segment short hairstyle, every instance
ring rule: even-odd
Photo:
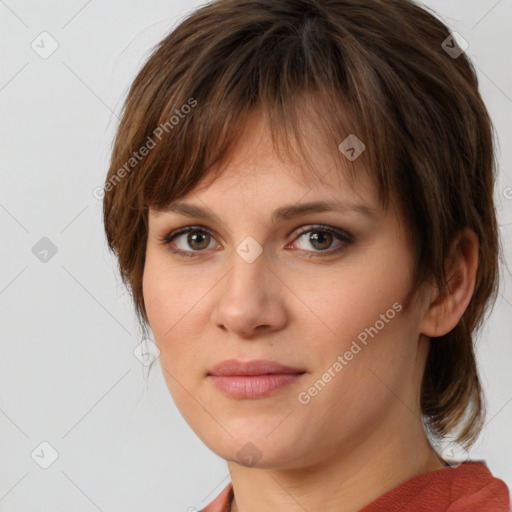
[[[431,12],[409,0],[215,0],[200,7],[183,19],[155,48],[132,83],[113,144],[110,166],[104,187],[103,214],[108,246],[117,256],[121,278],[131,293],[141,328],[148,326],[142,290],[149,208],[161,208],[191,191],[206,175],[219,176],[221,165],[238,139],[250,112],[265,114],[276,153],[294,160],[300,153],[300,162],[311,168],[302,127],[313,124],[340,166],[335,170],[356,180],[363,168],[371,178],[385,208],[391,199],[401,209],[415,263],[409,300],[421,284],[430,279],[442,290],[448,285],[445,266],[453,239],[466,226],[474,230],[479,240],[478,268],[473,296],[457,326],[445,335],[432,340],[422,380],[421,405],[424,426],[429,433],[442,438],[458,429],[456,441],[471,447],[482,429],[485,413],[485,401],[478,374],[473,342],[487,312],[494,305],[498,290],[500,244],[493,195],[497,164],[494,148],[494,127],[480,95],[476,73],[472,63],[460,48],[447,26]],[[351,134],[364,143],[364,152],[353,162],[338,147]]]

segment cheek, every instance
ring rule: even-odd
[[[184,317],[183,304],[186,300],[186,289],[169,275],[165,265],[154,255],[148,250],[143,277],[143,293],[146,311],[155,342],[160,351],[160,364],[170,372],[174,371],[168,364],[174,360],[168,356],[171,352],[176,355],[180,345],[172,342],[181,328],[179,319]]]
[[[168,388],[176,404],[183,414],[187,414],[187,409],[191,404],[187,397],[183,395],[181,386],[184,385],[189,388],[190,369],[194,362],[194,344],[189,342],[193,334],[186,332],[186,313],[184,303],[186,303],[186,290],[182,288],[180,293],[175,292],[182,284],[166,275],[164,267],[159,268],[154,259],[147,259],[143,279],[143,293],[148,318],[155,342],[160,352],[159,363]]]
[[[147,257],[143,277],[143,293],[145,306],[149,322],[155,338],[160,338],[169,308],[168,302],[172,296],[168,291],[165,279],[159,278],[161,275],[157,264],[150,258]]]
[[[147,258],[143,278],[143,292],[147,315],[156,345],[160,351],[160,362],[171,391],[176,388],[176,381],[171,376],[184,383],[195,375],[190,369],[196,365],[200,354],[200,345],[197,341],[202,339],[202,330],[206,324],[203,310],[205,302],[201,300],[205,292],[203,288],[169,265],[165,257],[160,257],[156,254],[149,254]]]
[[[316,280],[314,286],[308,284],[300,289],[296,289],[298,297],[302,297],[309,310],[307,314],[313,324],[322,330],[319,337],[331,344],[333,340],[339,340],[341,346],[377,322],[377,329],[388,332],[392,324],[400,323],[402,315],[399,310],[403,310],[403,300],[409,290],[409,276],[403,270],[399,271],[393,266],[382,262],[356,269],[339,269],[326,277],[323,283]]]
[[[316,281],[315,286],[305,286],[297,293],[307,298],[307,305],[316,314],[307,313],[303,332],[310,331],[308,338],[315,341],[315,374],[311,381],[329,379],[329,370],[336,375],[327,385],[329,389],[318,402],[327,407],[330,401],[342,404],[349,410],[355,408],[354,413],[365,404],[371,409],[371,403],[389,398],[389,391],[379,380],[379,376],[393,388],[399,387],[400,380],[405,378],[414,362],[416,346],[414,341],[416,322],[413,310],[404,313],[404,300],[410,287],[409,261],[406,253],[394,253],[382,251],[376,256],[344,269],[339,268],[320,283]]]
[[[149,247],[147,251],[143,276],[143,295],[149,322],[155,337],[161,342],[170,329],[179,328],[178,320],[184,317],[193,299],[193,284],[183,278],[182,273],[178,272],[170,265],[168,260],[160,250]]]

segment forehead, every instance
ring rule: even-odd
[[[269,127],[262,114],[254,113],[248,119],[242,129],[239,137],[227,153],[225,158],[208,172],[189,194],[209,198],[225,198],[233,194],[247,199],[252,198],[263,206],[265,196],[278,197],[280,201],[288,203],[292,200],[309,202],[318,198],[345,199],[363,198],[366,202],[377,205],[377,193],[368,172],[361,163],[350,161],[339,152],[338,148],[324,138],[312,123],[303,124],[300,141],[287,139],[285,155],[276,151]]]
[[[313,124],[302,130],[300,141],[306,144],[299,148],[292,143],[285,145],[286,153],[277,152],[270,129],[263,116],[253,115],[243,127],[238,138],[231,146],[223,159],[210,169],[189,192],[170,202],[160,210],[150,209],[148,215],[156,221],[164,213],[175,213],[202,220],[232,226],[233,221],[243,225],[250,221],[271,225],[312,213],[338,211],[357,219],[365,218],[377,226],[391,216],[391,224],[401,225],[393,198],[390,202],[393,211],[388,216],[388,209],[383,204],[369,171],[362,162],[348,160],[332,142],[327,142]]]

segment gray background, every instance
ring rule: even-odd
[[[1,233],[0,304],[1,357],[0,362],[0,511],[23,512],[49,511],[185,511],[191,507],[201,508],[218,494],[230,479],[226,464],[201,442],[182,419],[169,394],[157,362],[146,384],[147,369],[132,353],[141,340],[129,296],[120,283],[114,258],[107,251],[102,225],[101,204],[92,191],[103,184],[118,115],[129,86],[153,46],[199,2],[151,0],[144,2],[70,1],[36,2],[0,0],[1,40],[0,101],[1,159],[0,218]],[[424,3],[436,10],[450,27],[469,41],[467,52],[477,67],[482,93],[499,134],[501,168],[496,194],[505,257],[510,258],[512,221],[512,145],[512,78],[511,74],[512,0],[437,0]],[[478,357],[489,406],[488,422],[477,446],[470,451],[470,458],[485,459],[492,471],[512,488],[512,389],[509,369],[512,353],[510,338],[512,299],[509,270],[502,268],[503,282],[495,310],[481,333]],[[49,36],[41,43],[41,32],[47,31],[59,46],[53,54],[44,59],[30,46],[34,40],[41,52],[51,49]],[[39,465],[50,461],[51,449],[41,443],[49,442],[59,457],[45,470]],[[49,249],[45,263],[32,251]],[[50,248],[46,236],[57,250],[53,256]]]

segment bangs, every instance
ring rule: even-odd
[[[144,127],[145,133],[139,135],[139,139],[160,135],[156,148],[151,151],[140,168],[143,182],[137,192],[142,208],[161,209],[189,192],[201,181],[219,177],[255,115],[262,115],[269,129],[276,156],[301,170],[305,182],[311,185],[328,174],[342,175],[351,183],[356,183],[361,171],[369,174],[383,206],[388,207],[391,175],[397,164],[392,135],[397,131],[377,77],[366,62],[365,69],[366,79],[362,80],[357,68],[362,57],[360,45],[356,40],[343,42],[348,51],[342,55],[338,46],[332,43],[333,35],[322,40],[323,29],[312,19],[296,29],[270,30],[252,27],[250,37],[243,30],[209,49],[196,64],[197,73],[189,68],[177,87],[174,80],[162,78],[148,103],[155,113],[155,104],[162,104],[160,112]],[[314,146],[333,156],[334,166],[329,169],[320,168],[309,150]],[[156,56],[170,41],[164,42],[155,51]],[[179,63],[180,47],[172,58]],[[173,77],[179,75],[179,69],[173,68]],[[325,58],[318,60],[318,52],[325,54]],[[194,109],[184,108],[193,101]],[[183,110],[189,113],[176,117]]]

